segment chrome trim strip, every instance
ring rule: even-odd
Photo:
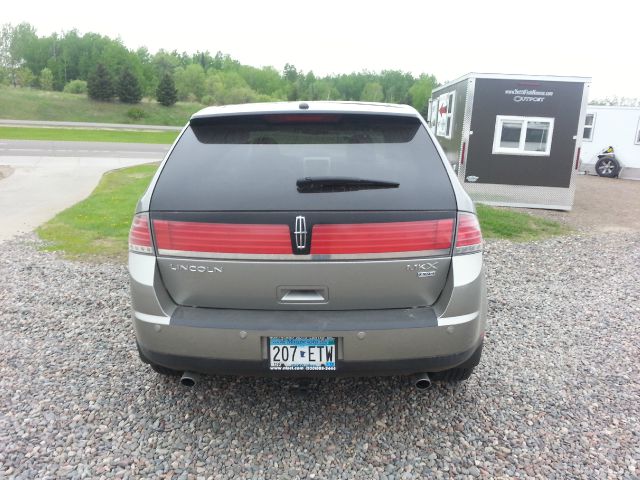
[[[304,255],[282,254],[250,254],[228,253],[202,252],[193,252],[176,250],[158,249],[158,255],[179,257],[198,258],[225,260],[252,260],[291,261],[323,261],[344,260],[387,259],[410,258],[437,257],[446,256],[452,254],[450,249],[380,253],[343,254],[323,255]]]

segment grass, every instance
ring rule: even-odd
[[[48,250],[63,251],[68,258],[109,258],[122,260],[126,257],[128,234],[136,202],[144,192],[157,168],[157,164],[148,164],[113,171],[106,173],[92,194],[86,199],[62,212],[38,229],[39,236],[49,243]],[[478,205],[478,214],[485,238],[499,238],[517,241],[528,241],[568,233],[568,229],[559,223],[524,213]]]
[[[569,232],[569,228],[557,222],[545,219],[526,213],[517,212],[510,210],[490,207],[479,203],[476,207],[484,238],[498,238],[516,241],[530,241],[565,234]]]
[[[78,95],[60,92],[53,92],[24,88],[17,88],[6,86],[0,86],[0,118],[22,120],[64,121],[139,124],[181,126],[185,125],[191,115],[204,107],[198,103],[179,102],[172,107],[165,107],[153,101],[144,100],[140,104],[130,105],[117,102],[98,102],[90,100],[83,94]],[[130,118],[127,113],[131,108],[140,109],[144,116],[137,120]]]
[[[137,143],[162,144],[169,144],[173,142],[180,132],[164,131],[140,131],[67,128],[11,127],[0,126],[0,139],[29,140],[46,140],[112,142]]]
[[[159,164],[147,164],[113,171],[105,174],[96,188],[88,198],[63,211],[39,228],[37,232],[41,238],[49,243],[47,250],[63,251],[68,258],[110,258],[124,261],[126,255],[128,234],[137,200],[142,196]]]

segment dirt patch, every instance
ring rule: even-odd
[[[10,176],[14,171],[12,167],[4,165],[0,165],[0,180],[1,180]]]
[[[634,180],[612,179],[587,175],[581,175],[577,177],[575,198],[573,209],[569,212],[532,209],[526,209],[529,213],[546,218],[558,221],[572,228],[585,232],[627,232],[640,231],[640,181]]]

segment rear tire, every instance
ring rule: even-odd
[[[483,346],[482,342],[470,358],[462,364],[455,368],[438,372],[429,373],[431,379],[434,381],[445,382],[455,382],[467,380],[472,374],[475,367],[479,364],[481,357]]]
[[[618,162],[615,158],[609,157],[604,157],[599,159],[596,163],[595,169],[598,176],[609,178],[616,178],[620,171],[620,166]]]

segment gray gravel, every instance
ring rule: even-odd
[[[322,380],[306,393],[295,391],[293,382],[262,379],[208,379],[190,391],[155,374],[137,360],[129,314],[126,271],[123,266],[73,263],[36,250],[32,236],[0,244],[0,343],[0,477],[17,478],[378,478],[383,479],[505,477],[567,478],[638,478],[640,455],[640,290],[640,237],[620,233],[615,236],[574,236],[527,244],[491,242],[487,246],[491,324],[482,363],[470,381],[456,386],[437,386],[425,394],[416,393],[403,378]]]

